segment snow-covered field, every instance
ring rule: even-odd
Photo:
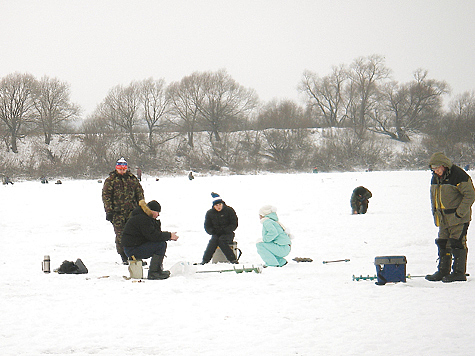
[[[199,262],[208,240],[203,227],[204,214],[211,205],[211,191],[218,192],[237,212],[239,219],[236,239],[243,254],[240,261],[245,267],[262,263],[254,245],[261,232],[257,209],[264,204],[276,205],[281,220],[295,236],[288,266],[281,268],[265,268],[262,273],[212,273],[175,275],[165,281],[124,280],[128,268],[120,264],[115,248],[112,225],[105,219],[101,198],[102,184],[95,181],[63,181],[62,185],[22,182],[0,187],[0,355],[7,355],[325,355],[472,355],[475,351],[475,285],[471,276],[465,283],[431,283],[421,278],[408,279],[407,283],[378,286],[372,281],[352,281],[352,275],[375,275],[374,257],[404,254],[408,258],[407,273],[417,277],[436,270],[436,228],[432,222],[429,199],[430,171],[397,172],[239,175],[197,177],[191,182],[185,177],[146,177],[142,183],[147,201],[157,199],[162,205],[162,229],[177,232],[180,237],[177,242],[169,242],[164,266],[168,269],[180,261]],[[62,261],[81,258],[90,271],[84,275],[43,274],[41,264],[45,254],[51,255],[51,269],[59,267]],[[352,189],[362,184],[373,192],[367,215],[351,216],[349,201]],[[295,263],[293,257],[311,257],[313,263]],[[321,261],[349,258],[350,262],[325,264]],[[475,230],[471,227],[468,238],[469,248],[473,246]],[[469,250],[468,272],[472,273],[474,260]]]

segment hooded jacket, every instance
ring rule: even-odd
[[[157,242],[170,240],[171,236],[171,232],[161,231],[161,222],[153,218],[152,212],[148,207],[145,201],[141,200],[138,207],[133,210],[125,226],[122,236],[122,243],[123,247],[136,247],[150,241]]]
[[[278,222],[278,215],[274,212],[272,212],[260,220],[263,225],[262,232],[262,238],[263,242],[270,242],[274,243],[278,245],[290,245],[291,243],[290,237],[288,235],[284,230],[282,226]]]
[[[353,190],[352,195],[350,199],[350,204],[353,211],[357,211],[358,209],[358,204],[361,203],[366,200],[366,201],[372,197],[372,193],[366,188],[362,186],[359,186]]]
[[[433,154],[429,162],[429,166],[445,166],[445,172],[441,178],[433,172],[430,191],[432,211],[435,225],[440,227],[453,226],[471,221],[471,207],[475,200],[475,190],[470,176],[461,168],[455,165],[442,153],[438,152]]]

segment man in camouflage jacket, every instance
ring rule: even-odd
[[[449,282],[466,280],[467,244],[467,233],[471,217],[471,207],[475,200],[475,190],[470,176],[462,169],[454,164],[443,153],[439,152],[433,154],[429,162],[430,167],[433,172],[430,191],[432,212],[435,224],[439,229],[438,237],[435,241],[438,248],[439,262],[438,269],[434,274],[425,276],[427,280]],[[452,274],[451,269],[452,255],[453,259]]]
[[[123,157],[117,161],[115,171],[111,172],[104,183],[102,191],[102,198],[106,215],[106,219],[112,223],[116,236],[115,241],[117,252],[121,256],[123,263],[127,264],[127,257],[121,243],[121,236],[127,220],[131,212],[138,206],[138,202],[144,199],[144,191],[137,177],[127,170],[127,163]]]

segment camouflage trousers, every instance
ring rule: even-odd
[[[127,258],[121,243],[121,236],[125,226],[127,220],[128,219],[120,216],[114,216],[113,220],[112,222],[115,234],[115,239],[116,249],[118,254],[122,256],[123,261],[125,256],[125,261]]]

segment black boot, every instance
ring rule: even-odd
[[[452,261],[452,256],[450,250],[446,248],[447,240],[436,239],[436,243],[438,247],[438,251],[439,259],[438,269],[435,273],[430,275],[426,275],[425,279],[429,281],[441,281],[444,277],[449,275]]]
[[[164,257],[163,255],[153,255],[150,262],[149,270],[148,275],[148,279],[155,280],[160,280],[169,278],[170,274],[170,272],[168,271],[164,271],[162,266]]]
[[[229,244],[225,242],[223,243],[219,243],[219,246],[221,250],[227,259],[231,264],[238,264],[238,262],[234,253],[232,249],[229,245]]]
[[[452,273],[442,278],[442,282],[446,283],[450,282],[459,281],[466,281],[466,275],[467,249],[461,249],[457,248],[452,250],[453,256],[454,256],[454,260],[452,268]]]

